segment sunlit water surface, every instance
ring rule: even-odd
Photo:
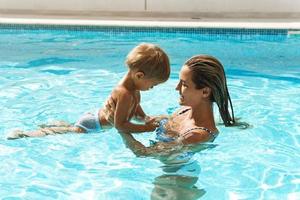
[[[0,29],[0,199],[9,199],[177,199],[300,199],[300,50],[300,37],[284,35],[265,35],[255,34],[244,37],[235,34],[219,35],[167,32],[93,31],[41,30],[25,30],[19,29]],[[97,133],[85,134],[71,134],[13,140],[6,140],[7,134],[15,128],[29,130],[37,129],[38,125],[58,119],[74,123],[82,113],[100,107],[114,86],[126,72],[124,61],[127,53],[140,42],[149,42],[159,44],[170,56],[172,71],[170,79],[152,90],[142,93],[142,106],[149,115],[172,113],[178,106],[178,94],[175,90],[181,65],[190,57],[197,54],[210,54],[220,59],[225,68],[236,116],[251,124],[251,128],[244,130],[229,128],[219,125],[220,134],[214,143],[215,147],[194,154],[180,170],[167,170],[158,159],[137,157],[127,148],[116,130],[112,129]],[[148,147],[149,139],[154,139],[154,133],[144,133],[135,137]]]

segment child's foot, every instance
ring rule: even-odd
[[[7,136],[8,141],[9,140],[17,139],[25,137],[29,137],[30,136],[26,135],[24,131],[18,130],[16,130],[12,132]]]

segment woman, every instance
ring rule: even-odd
[[[213,103],[216,103],[219,109],[219,112],[225,126],[231,126],[236,125],[232,104],[227,86],[224,69],[221,63],[214,57],[207,55],[197,55],[185,62],[180,72],[180,79],[176,89],[180,94],[179,104],[183,107],[173,114],[169,118],[163,119],[159,122],[160,126],[157,130],[157,140],[150,147],[146,147],[132,137],[131,133],[120,133],[128,147],[137,155],[142,156],[160,153],[168,153],[167,149],[173,151],[189,144],[197,144],[205,142],[211,142],[218,136],[218,130],[214,119],[213,108]],[[114,106],[112,102],[108,104],[112,115],[114,111]]]

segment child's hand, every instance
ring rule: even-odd
[[[147,122],[145,118],[146,128],[147,130],[145,131],[153,131],[159,126],[159,122],[156,121],[155,118],[154,118],[149,119],[151,118],[147,119]]]
[[[146,126],[146,130],[144,131],[150,132],[154,131],[158,126],[158,125],[153,123],[150,123],[145,125]]]

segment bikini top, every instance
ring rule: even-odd
[[[170,137],[166,134],[166,130],[165,125],[168,121],[168,119],[163,119],[159,122],[159,126],[156,130],[156,140],[163,142],[170,142],[175,140],[177,138]],[[211,142],[217,137],[218,133],[213,132],[207,128],[203,127],[194,127],[185,131],[181,136],[182,137],[186,136],[189,133],[194,130],[203,130],[208,132],[211,136],[212,137]],[[191,109],[189,108],[186,109],[178,113],[177,116],[183,114],[189,110]]]

